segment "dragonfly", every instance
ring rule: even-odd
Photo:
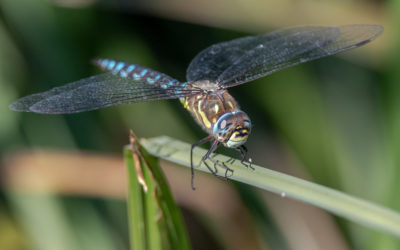
[[[241,163],[247,167],[251,167],[251,159],[247,157],[247,150],[244,144],[251,132],[251,120],[229,93],[227,89],[268,75],[274,72],[302,63],[362,46],[377,38],[383,31],[383,26],[377,25],[357,24],[359,25],[329,26],[301,26],[277,30],[269,33],[253,36],[248,36],[212,45],[196,55],[187,68],[186,81],[182,82],[155,70],[142,66],[112,59],[100,58],[93,60],[94,64],[100,67],[105,73],[86,78],[40,93],[30,95],[17,100],[8,107],[14,111],[39,113],[44,114],[67,114],[88,111],[113,106],[133,103],[171,99],[178,99],[208,135],[192,145],[190,154],[191,170],[191,185],[194,190],[194,184],[193,149],[210,141],[210,148],[201,160],[212,174],[218,177],[227,179],[229,173],[234,173],[227,165],[214,159],[212,155],[219,145],[238,150],[242,157]],[[217,175],[218,167],[225,169],[225,177]]]

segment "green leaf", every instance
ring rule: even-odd
[[[245,183],[266,190],[276,193],[284,197],[288,197],[308,203],[324,209],[332,213],[355,222],[381,230],[400,237],[400,214],[387,208],[378,205],[317,184],[271,170],[259,166],[253,165],[254,170],[245,168],[239,161],[225,164],[234,171],[233,175],[228,177],[233,180]],[[142,145],[152,154],[165,160],[189,167],[190,167],[190,145],[165,136],[141,140]],[[199,148],[195,148],[193,155],[193,161],[195,164],[199,163],[206,150]],[[225,162],[231,158],[221,155],[216,155],[213,159]],[[202,165],[195,168],[198,170],[209,172],[206,167]],[[226,173],[221,170],[218,174],[222,176]]]
[[[189,243],[187,232],[179,209],[174,201],[170,190],[164,175],[158,163],[158,159],[148,154],[143,147],[137,143],[134,137],[130,137],[133,139],[132,144],[126,147],[124,152],[128,173],[128,209],[131,249],[141,250],[146,249],[156,250],[159,249],[191,249]]]

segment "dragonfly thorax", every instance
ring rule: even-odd
[[[240,146],[245,143],[249,134],[250,134],[251,124],[250,120],[246,113],[240,110],[238,105],[232,96],[224,89],[218,89],[212,90],[218,85],[203,81],[200,85],[203,90],[209,90],[207,92],[180,99],[185,108],[190,112],[201,127],[221,143],[230,148],[235,148]],[[208,83],[211,85],[205,86],[202,84]]]
[[[217,140],[222,143],[227,147],[232,148],[236,148],[240,146],[246,142],[251,130],[251,122],[249,118],[246,113],[240,110],[236,110],[238,111],[230,112],[226,113],[220,117],[214,125],[213,129],[213,133]]]
[[[206,93],[215,92],[219,90],[220,88],[220,86],[214,82],[212,82],[208,80],[200,80],[202,81],[197,81],[192,83],[191,86],[195,88],[199,88],[203,90]]]

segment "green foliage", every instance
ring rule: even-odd
[[[131,145],[126,147],[124,152],[128,173],[128,207],[130,234],[131,249],[149,249],[153,250],[162,249],[190,249],[187,233],[178,207],[175,203],[168,185],[156,158],[151,156],[138,144],[134,141]]]

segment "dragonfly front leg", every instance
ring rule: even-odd
[[[252,163],[251,158],[248,158],[247,160],[247,155],[248,151],[246,147],[243,145],[239,146],[241,147],[236,148],[240,153],[242,158],[241,160],[241,164],[245,166],[247,168],[252,168],[250,169],[254,170],[254,167],[252,167]]]
[[[234,173],[233,172],[233,170],[229,168],[223,163],[221,163],[217,160],[211,157],[211,155],[216,149],[220,143],[221,142],[215,141],[214,141],[211,146],[208,152],[203,156],[202,161],[210,171],[213,175],[222,180],[226,181],[228,177],[228,172]],[[225,169],[225,175],[224,177],[217,175],[217,166],[222,168]],[[215,168],[214,172],[211,167],[208,165],[207,160],[210,160],[214,165],[214,170]]]

